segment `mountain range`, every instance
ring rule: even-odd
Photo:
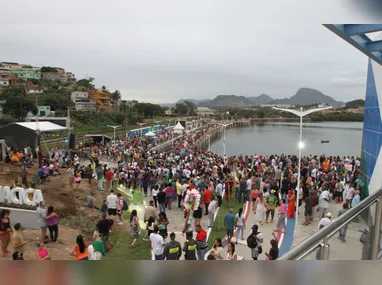
[[[315,89],[307,88],[304,87],[299,89],[296,94],[289,98],[279,99],[274,99],[266,94],[262,94],[258,96],[254,97],[249,97],[234,95],[219,95],[213,99],[205,99],[201,100],[189,99],[182,99],[178,101],[174,104],[168,104],[162,105],[171,107],[178,103],[182,103],[187,100],[192,102],[199,107],[236,107],[259,106],[265,104],[277,104],[300,105],[304,106],[309,105],[325,103],[334,107],[339,106],[344,104],[343,102],[337,101],[331,97]]]

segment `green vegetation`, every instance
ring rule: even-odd
[[[113,231],[113,232],[110,238],[110,241],[112,248],[111,252],[103,260],[113,260],[117,259],[122,260],[151,260],[151,252],[149,248],[149,241],[144,241],[141,239],[147,235],[146,230],[142,230],[139,239],[138,239],[135,247],[131,247],[132,238],[129,232],[123,231]],[[124,213],[125,224],[122,226],[128,226],[130,215],[130,211]]]
[[[173,113],[179,116],[186,116],[184,115],[192,116],[196,115],[197,107],[195,104],[190,101],[187,101],[187,100],[182,103],[178,103],[172,108]]]
[[[49,66],[46,66],[42,67],[40,71],[43,72],[57,72],[56,68],[54,68]]]
[[[321,112],[314,113],[308,116],[313,122],[332,121],[337,121],[358,122],[362,122],[364,118],[364,114],[362,113],[355,113],[343,111],[333,111],[335,112],[331,112],[319,113]]]
[[[345,108],[346,109],[350,109],[348,108],[354,109],[361,108],[359,107],[364,107],[365,103],[365,100],[361,99],[357,99],[357,100],[350,101],[346,103]]]
[[[228,203],[224,201],[223,202],[219,209],[218,213],[216,217],[215,222],[210,234],[208,242],[209,248],[211,248],[216,238],[221,238],[223,239],[226,235],[226,229],[224,226],[224,218],[225,216],[228,212],[230,208],[234,208],[234,213],[236,214],[240,208],[244,208],[244,204],[242,203],[238,203],[234,198],[231,205]]]

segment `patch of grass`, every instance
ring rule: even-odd
[[[214,225],[211,231],[208,242],[209,248],[211,248],[216,238],[220,238],[223,239],[226,235],[226,229],[224,226],[224,218],[227,213],[228,213],[230,208],[233,208],[235,215],[241,207],[242,208],[244,209],[244,203],[238,203],[234,198],[231,205],[228,203],[224,201],[220,207],[214,223]]]
[[[110,241],[112,248],[111,252],[103,259],[108,260],[151,260],[151,252],[149,248],[149,241],[143,241],[143,237],[147,236],[147,231],[142,229],[139,239],[137,241],[135,249],[131,246],[132,238],[129,232],[123,231],[114,231],[110,238]],[[129,221],[131,213],[130,210],[124,213],[124,228],[129,227]],[[122,194],[127,201],[130,205],[129,196]]]
[[[110,240],[112,247],[111,252],[103,259],[108,260],[151,260],[151,252],[149,248],[149,241],[143,241],[141,237],[146,236],[146,231],[142,230],[140,237],[136,244],[134,248],[131,246],[132,240],[130,233],[126,232],[114,232],[111,237]]]

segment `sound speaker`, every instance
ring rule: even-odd
[[[70,134],[69,141],[69,149],[75,149],[75,134]]]

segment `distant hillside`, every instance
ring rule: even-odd
[[[356,109],[360,107],[364,107],[365,103],[365,100],[361,99],[357,99],[357,100],[350,101],[346,103],[345,108],[347,108]]]
[[[281,99],[274,99],[266,94],[262,94],[256,97],[247,97],[235,95],[219,95],[215,98],[211,100],[207,99],[202,100],[188,99],[182,99],[172,104],[162,104],[162,106],[166,106],[171,107],[178,103],[182,103],[187,100],[192,102],[196,105],[200,107],[238,107],[257,106],[265,104],[277,104],[300,105],[304,106],[325,103],[332,106],[336,107],[345,104],[342,102],[337,101],[329,96],[328,96],[317,90],[309,88],[300,88],[295,95],[289,98]]]
[[[250,106],[254,105],[254,103],[246,97],[242,96],[232,95],[218,95],[217,97],[212,100],[206,101],[198,104],[199,107],[243,107]]]
[[[287,98],[283,99],[277,99],[270,102],[270,104],[280,104],[303,105],[310,105],[324,103],[328,104],[332,106],[338,106],[343,104],[343,102],[336,101],[336,100],[329,96],[325,95],[321,92],[317,90],[308,88],[300,88],[294,96],[293,96],[288,99]]]
[[[199,100],[193,99],[181,99],[176,102],[174,103],[169,103],[161,104],[161,106],[168,107],[173,107],[177,104],[180,103],[184,103],[184,101],[190,101],[196,105],[197,105],[204,102],[209,101],[211,100],[209,99],[203,99]]]
[[[260,96],[254,97],[247,97],[254,105],[258,105],[267,104],[275,99],[265,94],[261,94]]]

